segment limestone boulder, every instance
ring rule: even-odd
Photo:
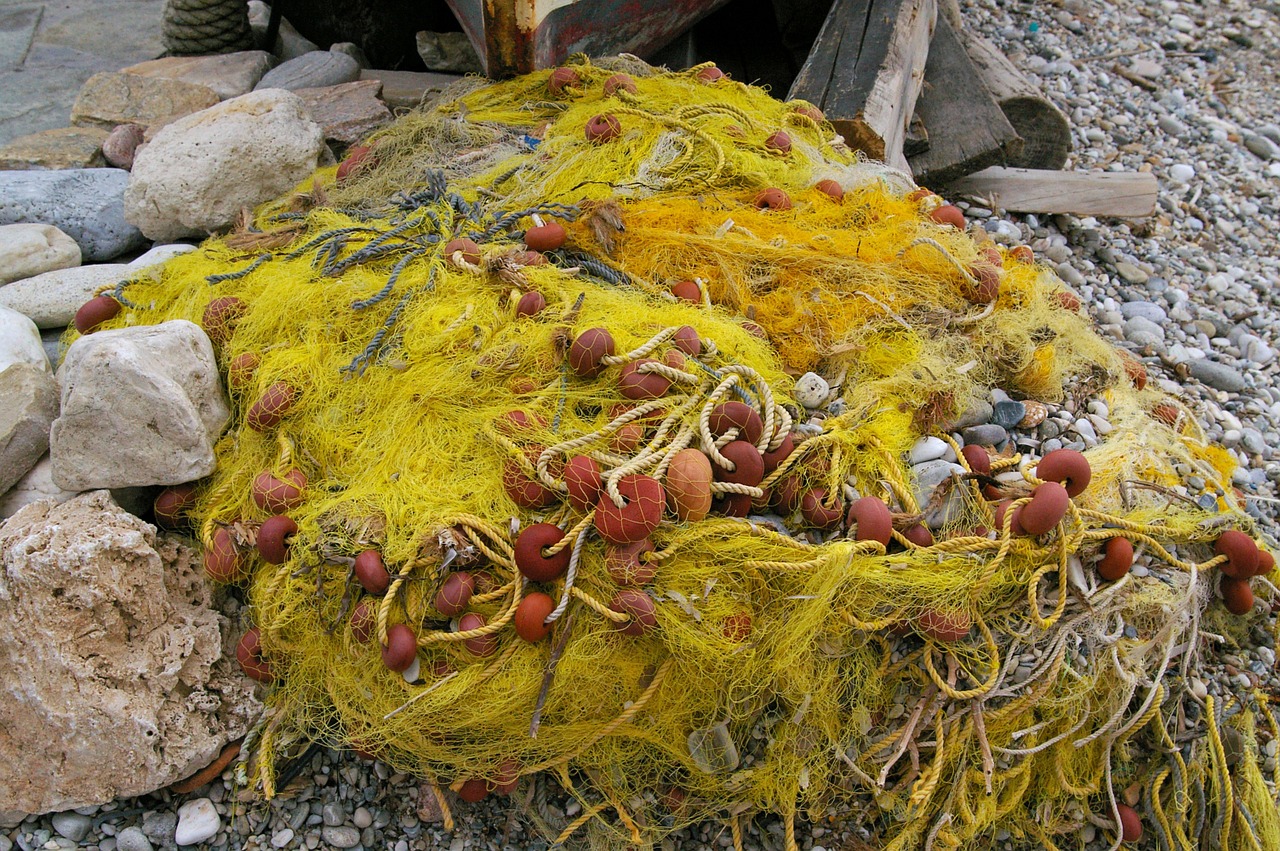
[[[67,490],[178,484],[197,480],[214,472],[214,445],[230,416],[219,378],[211,342],[198,326],[182,319],[155,325],[98,331],[80,338],[69,348],[57,375],[61,390],[61,412],[51,429],[50,446],[55,484]]]
[[[292,188],[316,168],[325,147],[323,133],[294,93],[278,90],[260,90],[224,102],[166,126],[136,155],[125,199],[125,216],[151,239],[164,241],[206,234],[230,226],[242,207],[253,207]]]
[[[71,324],[77,310],[97,292],[100,287],[112,286],[136,273],[128,264],[97,264],[53,271],[12,283],[0,288],[0,306],[17,311],[30,318],[40,329],[64,328]]]
[[[45,499],[59,504],[76,497],[80,492],[61,489],[52,479],[52,462],[47,452],[22,478],[0,497],[0,520],[9,518],[28,505]],[[123,510],[140,517],[147,516],[159,489],[153,487],[119,488],[110,490],[111,497]]]
[[[79,266],[81,262],[81,252],[78,244],[59,229],[51,225],[32,223],[0,225],[0,285],[27,278],[49,271]]]
[[[195,554],[174,537],[158,536],[153,526],[122,511],[105,491],[95,491],[57,505],[50,501],[28,505],[0,527],[0,670],[7,672],[0,687],[0,755],[8,769],[0,773],[0,812],[40,813],[101,804],[116,798],[151,793],[207,765],[228,742],[243,735],[261,708],[234,660],[235,627],[212,607],[212,595]]]
[[[111,168],[84,169],[0,171],[0,225],[18,223],[41,223],[56,226],[79,244],[84,262],[105,262],[142,245],[144,241],[142,233],[126,220],[124,200],[130,172]]]
[[[180,117],[202,110],[219,102],[219,95],[207,86],[182,81],[118,72],[102,72],[89,78],[82,87],[72,110],[71,122],[79,126],[101,127],[108,130],[120,124],[138,124],[151,129],[168,124]]]
[[[48,449],[50,428],[58,413],[59,395],[55,379],[47,368],[18,362],[0,372],[0,493],[7,491],[31,470]]]

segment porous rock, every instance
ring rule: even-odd
[[[52,372],[43,344],[39,329],[31,319],[20,312],[0,306],[0,371],[14,364],[24,363]]]
[[[322,128],[326,139],[346,145],[355,144],[375,130],[393,120],[393,116],[378,97],[383,84],[376,80],[359,80],[329,87],[300,89],[295,92],[303,101],[312,117]]]
[[[72,108],[71,122],[79,126],[98,126],[109,130],[117,125],[133,123],[153,129],[218,103],[221,98],[207,86],[175,80],[118,72],[102,72],[89,78],[82,87]]]
[[[155,325],[98,331],[80,338],[69,348],[57,375],[62,390],[61,413],[51,429],[50,446],[55,484],[68,490],[180,484],[208,476],[215,468],[214,445],[229,417],[210,341],[199,327],[183,319]]]
[[[300,89],[332,86],[357,80],[361,70],[357,61],[345,53],[317,50],[302,55],[284,62],[267,73],[256,85],[255,90],[273,89],[296,90]]]
[[[129,277],[135,272],[126,264],[99,264],[52,271],[16,282],[0,288],[0,305],[19,312],[28,317],[40,328],[62,328],[71,324],[77,310],[103,286],[111,286]]]
[[[58,390],[52,374],[47,368],[24,363],[16,363],[0,372],[0,493],[5,492],[28,473],[48,449],[50,427],[58,412]]]
[[[69,127],[44,130],[14,139],[0,148],[0,169],[59,169],[104,167],[105,162],[101,148],[107,134],[105,129],[94,127]]]
[[[95,491],[59,505],[44,501],[26,507],[0,527],[0,667],[6,673],[0,705],[0,758],[16,770],[0,771],[0,811],[40,813],[101,804],[116,798],[151,793],[209,764],[227,742],[242,735],[260,708],[234,660],[234,635],[229,622],[210,607],[211,594],[196,557],[177,537],[158,536],[153,526],[120,510],[105,491]]]
[[[130,173],[119,169],[91,168],[87,169],[0,171],[0,224],[29,222],[49,224],[57,227],[77,242],[84,262],[106,262],[144,243],[144,239],[139,229],[126,221],[124,199]]]
[[[139,63],[122,69],[124,73],[183,82],[207,87],[224,100],[239,96],[250,91],[276,63],[275,57],[265,51],[253,50],[206,56],[171,56]]]
[[[166,240],[201,235],[229,226],[243,207],[253,207],[292,188],[315,169],[325,146],[320,126],[310,119],[301,100],[289,91],[260,90],[229,100],[166,126],[137,154],[125,198],[126,217],[153,240]]]
[[[79,266],[81,261],[81,253],[78,244],[59,229],[51,225],[31,223],[0,225],[0,285],[53,270]]]

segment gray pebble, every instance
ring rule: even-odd
[[[373,819],[372,815],[368,809],[364,807],[358,807],[353,815],[353,822],[357,828],[362,830],[369,827],[373,824]]]
[[[1250,134],[1245,137],[1244,142],[1245,147],[1252,153],[1261,158],[1268,161],[1280,158],[1280,146],[1265,136]]]
[[[1260,431],[1254,428],[1248,427],[1242,429],[1242,444],[1245,450],[1251,453],[1258,454],[1263,453],[1266,448],[1266,443]]]
[[[1138,346],[1162,346],[1164,342],[1164,328],[1159,324],[1137,315],[1124,323],[1124,335],[1126,340]]]
[[[274,88],[290,90],[333,86],[356,80],[360,75],[360,67],[357,61],[347,54],[328,51],[312,51],[285,62],[268,72],[255,87],[255,90]]]
[[[328,826],[335,826],[343,824],[347,818],[341,805],[335,802],[329,802],[323,805],[322,812],[322,819],[324,824]]]
[[[1021,421],[1026,414],[1026,406],[1021,402],[1013,400],[998,401],[994,406],[993,423],[1005,429],[1012,429]]]
[[[274,848],[284,848],[290,845],[295,836],[294,830],[286,827],[274,833],[271,838],[271,843]]]
[[[1131,301],[1120,305],[1120,313],[1125,319],[1142,318],[1152,322],[1164,322],[1167,317],[1165,309],[1156,303],[1148,301]]]
[[[965,444],[975,444],[987,446],[1002,446],[1006,441],[1008,436],[1005,428],[995,423],[987,423],[976,425],[963,429],[962,434]]]
[[[148,812],[143,815],[142,831],[149,839],[166,844],[172,843],[175,834],[178,819],[176,813],[170,812]]]
[[[1122,261],[1115,265],[1116,270],[1125,281],[1132,284],[1143,284],[1147,282],[1149,278],[1148,274],[1134,264]]]
[[[78,813],[70,811],[53,814],[51,821],[52,825],[57,833],[75,843],[80,842],[88,833],[92,826],[92,819]]]
[[[1191,376],[1213,388],[1227,392],[1240,392],[1247,386],[1244,378],[1240,371],[1235,367],[1205,358],[1188,361],[1189,372]]]
[[[993,406],[987,401],[979,399],[974,402],[964,413],[951,424],[949,431],[958,431],[973,426],[989,422],[993,412]]]
[[[1163,115],[1158,121],[1158,125],[1166,134],[1176,137],[1184,137],[1189,131],[1189,127],[1172,115]]]
[[[359,844],[361,839],[360,832],[353,827],[347,826],[334,826],[326,825],[322,830],[322,836],[325,842],[334,847],[342,849],[352,848]]]
[[[1088,443],[1092,441],[1096,443],[1097,435],[1094,425],[1087,418],[1082,418],[1074,422],[1073,430]]]
[[[153,851],[153,846],[143,831],[134,825],[120,831],[116,836],[117,851]]]

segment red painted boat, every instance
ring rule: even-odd
[[[673,39],[728,0],[446,0],[477,51],[490,77],[497,78],[515,75],[558,64],[573,53],[596,56],[630,52],[644,58]]]

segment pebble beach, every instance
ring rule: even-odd
[[[1156,216],[1134,221],[1006,213],[997,199],[949,199],[1002,246],[1028,245],[1078,296],[1101,332],[1144,364],[1149,380],[1195,418],[1208,440],[1225,446],[1239,462],[1233,481],[1268,544],[1275,546],[1280,502],[1280,222],[1280,4],[1237,1],[1209,3],[1059,0],[1053,3],[986,0],[960,3],[967,27],[992,40],[1069,117],[1074,138],[1067,170],[1150,171],[1160,183]],[[447,819],[428,784],[347,752],[316,748],[294,767],[296,778],[270,803],[243,789],[231,769],[187,795],[169,791],[0,825],[0,851],[70,848],[129,851],[183,847],[222,849],[541,849],[582,811],[579,804],[548,779],[523,785],[513,796],[466,805],[453,797]],[[1088,450],[1113,430],[1106,401],[1088,396],[1055,404],[1012,399],[998,390],[953,425],[960,443],[1008,444],[1040,456],[1058,448]],[[1258,688],[1280,695],[1273,633],[1258,622],[1248,653],[1205,654],[1193,692],[1224,697]],[[805,851],[876,848],[876,838],[847,821],[815,820],[797,823],[797,844]],[[946,442],[925,437],[911,451],[924,505],[933,486],[949,476],[958,460]],[[841,408],[835,376],[802,377],[796,393],[814,428]],[[662,841],[663,850],[733,848],[727,826],[710,823],[682,829]],[[1221,496],[1189,465],[1168,498],[1211,509]],[[781,821],[763,818],[744,825],[743,847],[770,851],[785,848]],[[1110,849],[1114,833],[1097,826],[1109,816],[1083,814],[1079,848]],[[1264,775],[1276,772],[1277,741],[1264,745]],[[1003,851],[1034,847],[996,836]],[[228,618],[238,614],[234,598],[219,603]],[[1038,659],[1020,661],[1030,671]]]

